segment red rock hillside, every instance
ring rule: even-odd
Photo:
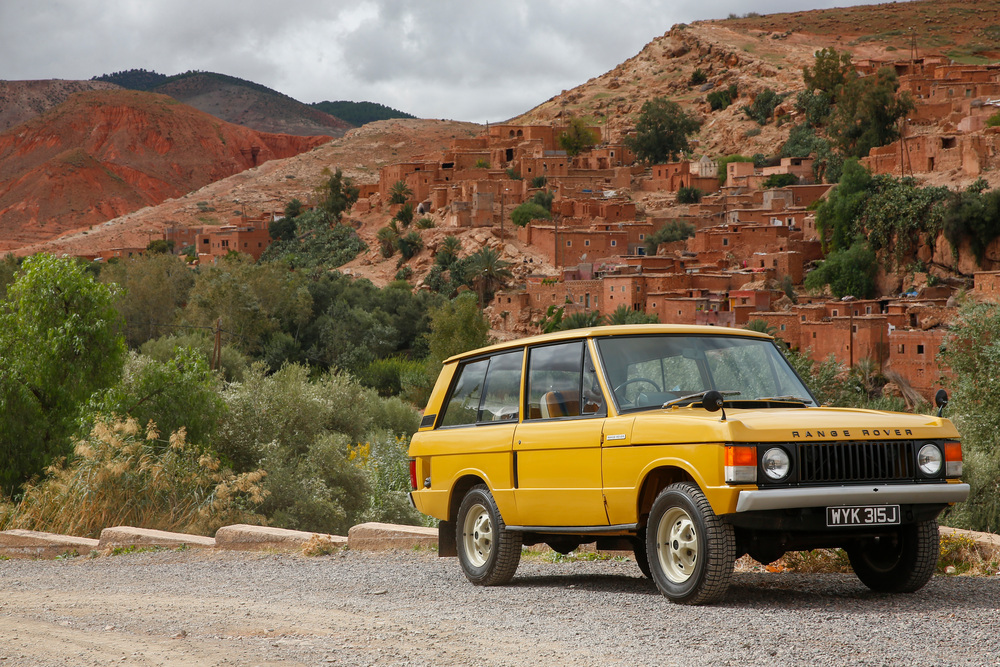
[[[264,133],[227,123],[166,96],[126,90],[80,92],[43,115],[0,134],[0,252],[53,238],[71,230],[88,227],[141,208],[174,198],[267,161],[297,155],[329,141],[329,137],[307,137]]]

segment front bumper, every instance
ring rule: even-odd
[[[740,491],[735,512],[744,512],[796,508],[853,505],[916,504],[944,504],[965,501],[971,489],[967,483],[953,484],[922,484],[821,487],[745,490]]]

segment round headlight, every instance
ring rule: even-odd
[[[764,472],[769,479],[777,481],[783,479],[789,474],[790,468],[790,460],[789,456],[785,450],[777,446],[766,451],[762,456],[761,465]]]
[[[920,471],[923,475],[930,477],[936,476],[940,473],[943,462],[943,456],[940,448],[936,444],[928,443],[920,448],[917,457],[917,464]]]

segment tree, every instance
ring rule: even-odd
[[[149,242],[146,249],[148,254],[172,254],[176,243],[172,240],[160,239],[154,239]]]
[[[101,269],[100,279],[103,283],[116,285],[120,288],[115,293],[115,305],[125,324],[125,339],[130,348],[137,348],[148,340],[172,333],[171,327],[176,323],[185,304],[195,280],[194,275],[181,259],[172,255],[152,255],[129,258],[113,264],[107,264]]]
[[[398,237],[397,244],[403,259],[408,260],[420,252],[423,247],[423,240],[418,232],[412,230],[406,234]]]
[[[875,294],[875,277],[878,267],[877,255],[864,241],[858,240],[848,249],[834,251],[815,269],[807,275],[804,283],[806,288],[812,290],[821,289],[828,284],[834,296],[838,299],[849,295],[861,299],[872,298]]]
[[[750,105],[744,105],[741,110],[745,113],[747,117],[755,121],[760,125],[766,125],[773,115],[774,111],[782,100],[782,96],[769,88],[767,88],[756,95]]]
[[[490,247],[484,247],[477,252],[469,256],[469,271],[479,296],[480,307],[484,307],[487,301],[492,300],[495,291],[505,285],[513,276],[509,268],[510,264],[500,258],[500,253]]]
[[[655,255],[658,247],[661,243],[670,243],[683,240],[694,236],[695,230],[694,225],[680,221],[670,221],[661,226],[660,228],[646,238],[645,243],[646,255]]]
[[[398,221],[404,228],[409,226],[412,222],[414,217],[414,208],[412,204],[408,203],[402,205],[393,218]]]
[[[861,158],[867,156],[871,148],[888,144],[899,138],[898,122],[916,107],[912,97],[907,91],[897,96],[898,78],[891,68],[882,68],[873,76],[854,78],[843,87],[829,125],[829,133],[834,143],[843,155]]]
[[[11,494],[23,483],[59,458],[73,452],[70,440],[81,407],[93,392],[111,385],[120,373],[125,353],[125,345],[118,331],[119,318],[114,308],[114,288],[98,283],[77,261],[44,255],[25,258],[21,271],[0,305],[0,488]]]
[[[835,103],[841,88],[857,77],[856,71],[853,66],[849,52],[838,53],[834,48],[824,48],[814,53],[814,64],[812,68],[808,66],[803,66],[803,81],[808,91],[818,91],[826,96],[830,103]]]
[[[798,183],[798,178],[793,174],[785,173],[783,174],[772,174],[763,182],[763,188],[767,189],[772,188],[779,188],[784,187]]]
[[[470,292],[463,292],[454,299],[432,310],[430,314],[430,331],[427,335],[429,352],[428,361],[428,375],[434,379],[438,376],[443,361],[450,356],[488,345],[491,341],[489,335],[489,324],[483,317],[475,296]]]
[[[458,259],[461,248],[461,243],[459,239],[452,235],[448,235],[441,243],[435,255],[435,264],[446,269],[451,267]]]
[[[643,324],[654,324],[660,322],[658,314],[648,314],[644,311],[630,309],[626,304],[620,304],[606,319],[606,323],[610,325]]]
[[[833,250],[845,250],[853,244],[856,236],[860,233],[858,223],[871,190],[872,180],[870,172],[856,160],[851,159],[844,163],[842,175],[839,184],[817,210],[816,221],[817,227],[824,249]]]
[[[528,201],[521,204],[511,211],[511,221],[516,225],[523,227],[533,220],[539,219],[546,220],[551,219],[551,214],[548,209],[532,201]]]
[[[343,214],[357,201],[360,191],[353,183],[352,179],[344,177],[339,167],[332,175],[327,167],[322,172],[326,179],[319,188],[320,203],[318,208],[327,214],[332,222],[339,223]]]
[[[698,120],[684,111],[678,104],[663,97],[658,97],[643,103],[637,123],[635,134],[625,138],[625,146],[634,152],[639,160],[651,163],[660,163],[674,160],[683,153],[690,150],[688,136],[698,131],[700,124]]]
[[[412,190],[409,187],[404,180],[398,180],[390,187],[390,204],[404,204],[413,194]]]
[[[576,118],[571,119],[568,128],[559,134],[558,141],[559,145],[571,157],[591,148],[597,143],[598,139],[597,133],[586,125],[582,119]]]
[[[737,99],[738,93],[736,84],[731,84],[726,88],[717,90],[710,92],[707,96],[707,100],[712,111],[723,110],[727,108]]]
[[[677,203],[682,204],[691,204],[700,202],[703,196],[703,191],[695,187],[681,186],[677,193]]]

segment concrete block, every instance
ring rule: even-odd
[[[123,526],[102,529],[99,545],[100,549],[135,546],[142,547],[152,547],[175,548],[182,546],[211,548],[215,546],[215,539],[210,537]]]
[[[0,532],[0,554],[9,557],[38,558],[54,558],[63,554],[75,552],[81,555],[86,555],[91,551],[98,548],[99,541],[95,539],[60,535],[36,531],[14,529]]]
[[[374,551],[400,549],[411,549],[418,546],[423,547],[437,547],[438,533],[437,528],[399,525],[372,522],[357,525],[349,529],[348,537],[348,548],[354,550],[363,550]]]
[[[258,550],[299,551],[312,539],[316,533],[253,525],[239,524],[219,528],[215,537],[215,546],[220,549],[237,550]],[[335,546],[347,546],[348,538],[335,535],[321,534],[319,537],[329,539]]]

